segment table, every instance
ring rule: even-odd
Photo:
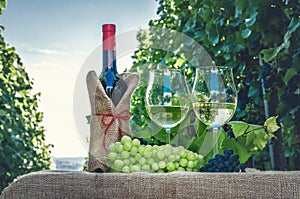
[[[75,171],[41,171],[24,175],[18,178],[8,187],[2,193],[1,199],[20,198],[24,199],[28,198],[32,199],[37,198],[41,199],[56,198],[136,198],[144,199],[151,198],[246,198],[300,198],[300,171],[292,171],[288,172],[278,171],[268,171],[264,172],[260,171],[241,173],[217,173],[183,172],[175,172],[163,174],[155,173],[134,173],[130,174],[114,173],[94,173]]]

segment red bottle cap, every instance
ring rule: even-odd
[[[102,25],[103,39],[103,50],[115,50],[115,36],[116,28],[115,24],[104,24]]]
[[[108,31],[111,32],[115,32],[116,28],[115,24],[103,24],[102,27],[102,31],[104,32]]]

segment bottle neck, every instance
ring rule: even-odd
[[[103,48],[103,71],[107,71],[109,67],[114,72],[112,73],[117,73],[116,60],[116,54],[114,50],[104,50]]]
[[[109,67],[110,68],[112,69],[113,73],[117,73],[116,60],[116,53],[115,48],[116,50],[115,39],[115,32],[108,31],[104,31],[103,34],[103,71],[107,71]]]

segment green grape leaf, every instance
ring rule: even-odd
[[[249,29],[247,28],[243,30],[242,33],[242,38],[246,39],[247,38],[250,36],[252,31]]]
[[[228,123],[230,124],[233,131],[234,136],[237,138],[244,134],[245,132],[249,127],[248,123],[240,121],[232,121]]]
[[[257,14],[259,13],[257,12],[253,12],[250,16],[249,20],[248,18],[247,20],[245,24],[246,24],[246,27],[250,27],[251,26],[255,23]]]
[[[273,60],[277,55],[280,51],[282,49],[276,48],[272,48],[268,49],[265,49],[260,52],[264,55],[263,56],[264,61],[268,61],[266,62]]]
[[[274,116],[269,118],[265,121],[264,126],[268,129],[266,130],[270,133],[274,133],[275,132],[280,128],[277,124],[276,120],[278,116]]]
[[[206,125],[199,120],[196,120],[195,127],[198,129],[196,129],[198,137],[199,136],[200,136],[206,132],[210,127],[207,125]]]
[[[195,152],[198,152],[202,144],[205,137],[205,132],[202,136],[198,137],[194,137],[191,142],[191,143],[187,149]]]
[[[242,16],[242,11],[243,11],[241,6],[237,5],[235,11],[235,18],[239,18],[240,16],[241,14]]]
[[[5,116],[7,113],[5,110],[0,110],[0,116]]]
[[[245,163],[255,152],[251,151],[246,148],[246,138],[244,137],[240,137],[236,139],[238,140],[227,138],[224,139],[222,147],[225,151],[227,149],[231,149],[233,150],[235,154],[239,155],[239,158],[241,163]]]
[[[289,68],[285,74],[283,78],[283,80],[286,84],[287,83],[297,74],[297,70],[294,68]]]
[[[208,33],[208,39],[211,43],[212,44],[217,44],[219,41],[219,33],[217,29],[217,26],[214,24],[213,24],[209,27],[208,25],[209,29],[205,31]]]
[[[164,131],[159,131],[156,135],[155,133],[155,138],[159,141],[165,143],[167,138],[166,132]]]
[[[7,5],[7,2],[4,0],[0,0],[0,9],[5,9]]]
[[[254,86],[250,86],[249,89],[248,93],[248,97],[252,97],[258,94],[259,92],[259,88],[258,88]]]
[[[291,20],[291,21],[288,27],[289,31],[288,32],[292,33],[297,30],[300,26],[300,19],[298,18],[293,17]]]
[[[226,138],[227,137],[225,131],[224,133],[223,129],[219,136],[218,142],[218,146],[221,146],[224,141]],[[219,151],[219,152],[223,152],[220,148]]]
[[[255,130],[247,134],[246,141],[246,146],[252,151],[257,151],[258,149],[263,150],[266,145],[268,141],[266,134],[264,129],[258,129],[260,130]]]

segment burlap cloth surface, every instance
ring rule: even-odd
[[[70,172],[45,171],[28,174],[20,177],[6,189],[3,192],[1,199],[20,198],[24,199],[29,198],[38,198],[42,199],[55,198],[136,198],[144,199],[153,198],[238,198],[300,198],[300,171],[284,172],[279,172],[272,171],[264,172],[230,173],[206,173],[184,172],[176,172],[164,174],[146,173],[134,173],[130,174],[112,173],[108,173]]]

